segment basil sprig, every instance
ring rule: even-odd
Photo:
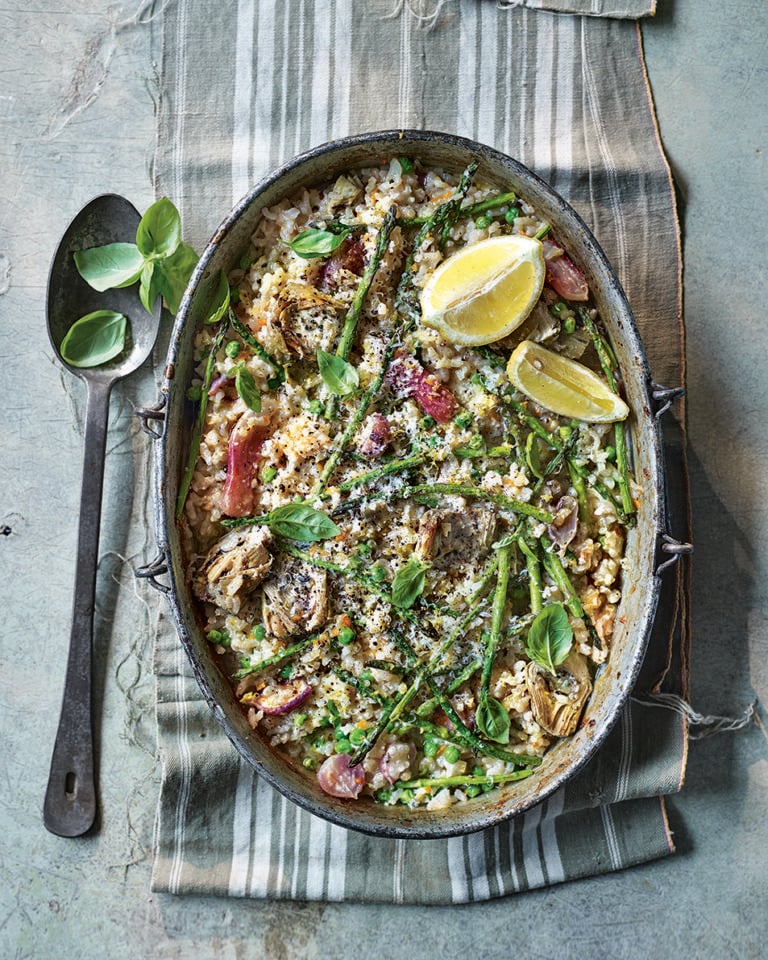
[[[74,260],[79,273],[88,284],[99,292],[114,288],[125,287],[139,281],[141,302],[150,314],[158,296],[162,296],[171,314],[177,312],[190,277],[198,261],[198,256],[190,246],[182,242],[179,212],[168,198],[161,198],[148,208],[138,225],[135,243],[120,242],[74,252]]]
[[[318,369],[326,386],[331,393],[340,396],[347,396],[354,392],[359,386],[359,377],[357,369],[341,357],[318,349],[317,354]]]
[[[557,666],[563,663],[569,654],[573,640],[573,631],[564,606],[560,603],[550,603],[545,606],[535,618],[530,628],[525,651],[528,657],[540,667],[554,674]]]
[[[392,583],[391,592],[392,603],[403,610],[411,608],[424,591],[427,570],[429,565],[421,562],[413,556],[397,573]]]
[[[98,310],[81,317],[70,327],[61,344],[60,351],[63,358],[69,365],[82,368],[94,367],[106,363],[119,355],[125,348],[128,325],[127,319],[123,314],[108,310]]]
[[[339,247],[351,230],[341,225],[334,231],[315,228],[308,228],[298,234],[288,245],[297,255],[305,259],[314,259],[330,255]]]
[[[475,719],[477,727],[486,738],[494,742],[505,744],[509,743],[510,717],[504,705],[493,697],[488,696],[481,699],[476,710]]]
[[[290,503],[274,509],[264,517],[260,519],[275,535],[300,542],[316,542],[333,538],[340,533],[339,527],[324,513],[315,509],[304,503]]]

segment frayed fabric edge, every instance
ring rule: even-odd
[[[715,715],[705,715],[698,712],[686,701],[676,694],[664,693],[654,693],[645,698],[632,697],[635,702],[647,706],[655,706],[671,710],[687,720],[689,726],[695,729],[688,735],[691,740],[703,739],[719,733],[737,731],[745,728],[751,724],[755,715],[756,700],[748,705],[740,716],[727,717]]]

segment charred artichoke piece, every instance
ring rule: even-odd
[[[273,574],[263,587],[262,617],[265,628],[270,635],[282,638],[301,632],[310,632],[321,626],[328,617],[327,588],[327,572],[290,557],[281,557],[277,563]]]
[[[231,531],[216,542],[202,561],[198,561],[193,569],[192,578],[193,590],[199,598],[214,603],[233,614],[241,613],[252,592],[268,574],[274,559],[268,549],[273,539],[267,527],[250,527]]]
[[[531,707],[537,723],[548,733],[558,738],[570,736],[575,732],[585,705],[592,691],[592,683],[586,660],[579,652],[573,650],[553,675],[531,661],[526,668],[526,679],[531,699]]]
[[[416,552],[420,560],[431,561],[437,569],[446,569],[458,564],[480,561],[487,553],[493,541],[496,525],[496,514],[487,508],[470,508],[464,511],[441,509],[432,509],[425,512],[420,519]]]

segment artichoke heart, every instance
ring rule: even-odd
[[[559,738],[570,736],[575,732],[585,705],[592,691],[592,683],[585,658],[576,651],[572,651],[558,668],[554,676],[533,662],[528,663],[526,670],[526,679],[530,694],[532,711],[537,722],[547,733]]]

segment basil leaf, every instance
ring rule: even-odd
[[[160,293],[160,279],[157,271],[155,262],[151,260],[146,260],[141,272],[139,293],[141,302],[148,313],[152,314],[155,302]]]
[[[238,366],[235,376],[235,384],[237,392],[246,405],[253,411],[257,413],[261,413],[261,398],[257,383],[251,372],[245,366]]]
[[[291,503],[277,508],[269,513],[266,522],[272,532],[276,535],[301,542],[316,542],[332,538],[338,535],[340,531],[337,525],[324,513],[315,509],[304,503]]]
[[[218,323],[223,317],[229,308],[229,286],[226,275],[222,269],[217,273],[211,273],[204,277],[197,286],[195,293],[194,306],[195,316],[199,323]]]
[[[542,468],[540,455],[539,440],[535,434],[531,431],[526,440],[526,462],[532,474],[538,479],[544,479]]]
[[[125,348],[128,323],[125,315],[109,310],[100,310],[88,314],[80,318],[70,327],[61,344],[60,351],[65,361],[72,366],[81,368],[94,367],[107,362],[122,353]]]
[[[552,603],[545,606],[535,618],[529,630],[525,651],[529,658],[539,666],[554,674],[557,668],[567,657],[572,645],[573,631],[564,607],[561,603]]]
[[[412,557],[397,573],[392,583],[391,594],[393,604],[403,609],[409,609],[422,594],[425,586],[426,571],[429,566]]]
[[[144,259],[136,244],[117,242],[74,252],[74,260],[81,277],[94,289],[102,293],[108,289],[128,286],[138,280],[144,263]]]
[[[308,228],[297,235],[288,245],[297,255],[305,259],[311,259],[330,255],[339,247],[350,231],[346,227],[337,233],[315,228]]]
[[[179,212],[168,198],[164,197],[152,204],[141,219],[137,229],[136,242],[138,249],[145,258],[154,259],[166,258],[173,254],[181,242],[181,224]]]
[[[359,376],[356,368],[341,357],[318,349],[317,354],[318,369],[325,384],[331,393],[340,396],[346,396],[352,393],[359,385]]]
[[[164,259],[155,261],[155,270],[157,274],[159,290],[163,297],[168,309],[173,315],[177,313],[182,299],[199,258],[195,251],[185,243],[180,243],[175,252],[170,256]],[[223,309],[216,318],[218,321],[223,313]]]
[[[486,738],[497,743],[505,744],[509,743],[510,721],[509,714],[501,702],[491,697],[486,697],[481,699],[476,710],[475,721],[477,727]]]

